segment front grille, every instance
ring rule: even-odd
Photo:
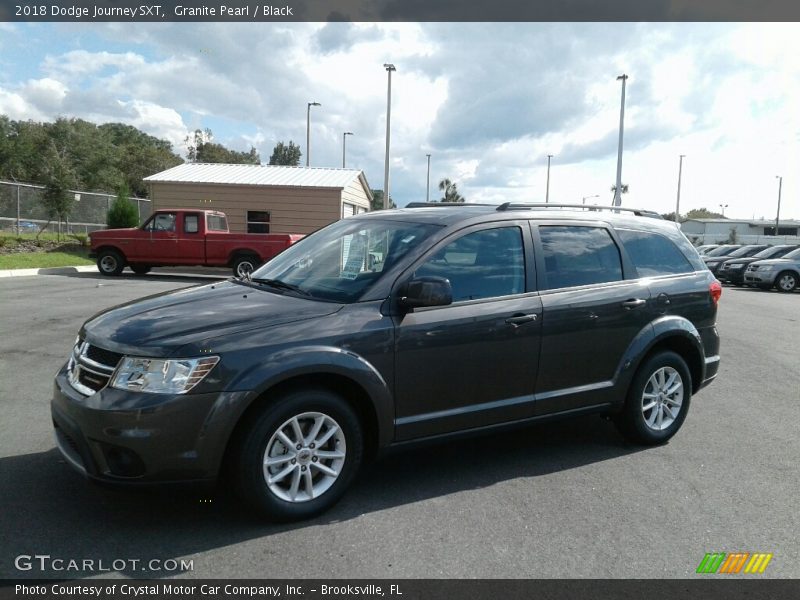
[[[110,377],[105,376],[86,370],[85,367],[78,366],[77,380],[83,385],[95,391],[98,391],[107,385]]]
[[[73,353],[68,365],[68,378],[73,388],[85,396],[91,395],[106,387],[117,365],[121,359],[122,355],[90,344],[86,342],[79,340],[73,349]]]
[[[122,354],[117,353],[92,345],[88,345],[85,354],[86,357],[98,363],[111,367],[112,369],[116,367],[122,357]]]

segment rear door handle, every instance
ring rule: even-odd
[[[519,314],[511,317],[505,320],[505,323],[510,324],[515,327],[517,327],[525,323],[530,322],[536,321],[538,317],[537,314]]]
[[[646,299],[630,299],[622,302],[622,306],[627,310],[638,308],[646,304]]]

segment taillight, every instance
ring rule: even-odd
[[[718,303],[722,293],[722,286],[719,281],[715,280],[709,286],[709,293],[713,304],[716,306]]]

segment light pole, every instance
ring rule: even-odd
[[[307,105],[307,133],[306,156],[306,167],[310,166],[310,110],[312,106],[321,106],[321,104],[317,102],[309,102]]]
[[[726,208],[730,205],[727,204],[719,204],[721,211],[722,216],[724,217],[724,213],[725,209]]]
[[[386,131],[386,144],[385,161],[384,184],[384,209],[388,209],[390,205],[389,194],[389,166],[390,144],[390,125],[391,103],[391,80],[392,72],[397,70],[393,64],[385,63],[384,67],[388,74],[387,93]]]
[[[685,155],[679,155],[679,170],[678,179],[677,194],[675,216],[675,220],[676,224],[679,220],[679,215],[680,199],[681,187],[682,165],[682,161]]]
[[[776,176],[779,180],[778,197],[778,201],[776,218],[775,231],[775,235],[778,236],[779,232],[779,220],[780,212],[781,196],[782,180],[782,176]]]
[[[550,170],[551,158],[554,156],[548,154],[547,157],[547,172],[546,195],[546,203],[549,203],[549,188],[550,174]]]
[[[582,197],[582,204],[586,205],[585,204],[587,199],[594,198],[599,198],[599,196],[597,193],[596,195],[586,196],[587,197]]]
[[[624,118],[625,94],[627,75],[623,74],[616,78],[622,81],[620,120],[619,131],[618,154],[615,190],[613,204],[615,206],[621,206],[621,191],[622,185],[621,181],[623,142]]]
[[[351,135],[349,136],[355,135],[351,132],[344,132],[343,135],[343,140],[342,161],[342,168],[346,168],[346,136]]]
[[[430,166],[431,154],[426,154],[427,160],[427,167],[426,190],[426,202],[429,202],[430,182]]]

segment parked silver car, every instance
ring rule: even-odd
[[[744,278],[745,284],[754,285],[762,289],[770,289],[774,287],[781,292],[793,292],[800,284],[800,248],[785,255],[783,258],[762,260],[751,263],[747,268]]]

